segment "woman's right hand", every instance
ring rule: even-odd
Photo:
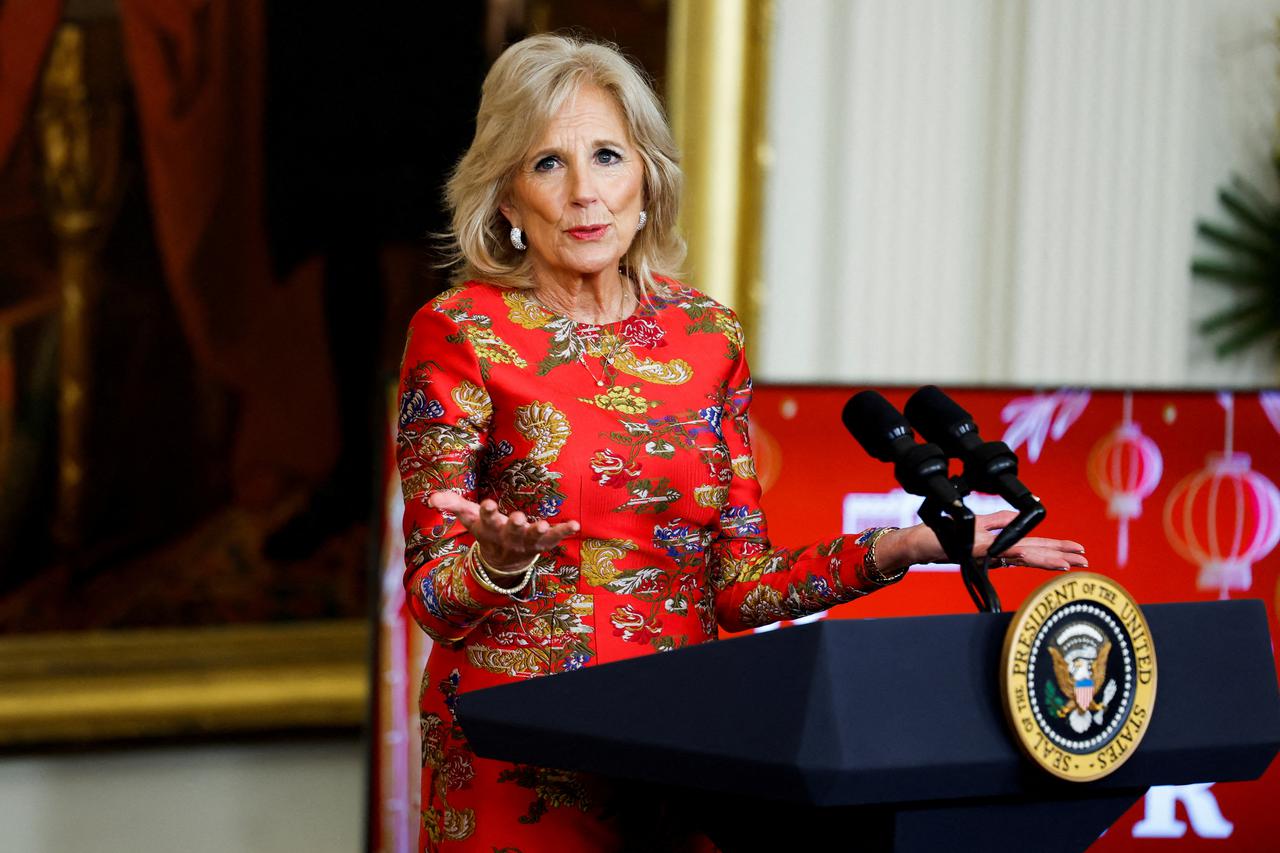
[[[497,503],[491,499],[486,499],[477,504],[451,491],[439,491],[431,494],[427,501],[429,506],[456,516],[459,521],[475,538],[485,564],[498,571],[517,571],[524,568],[532,560],[580,531],[580,523],[572,520],[552,525],[543,519],[531,524],[523,512],[517,511],[507,515],[499,511]]]

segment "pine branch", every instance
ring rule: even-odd
[[[1207,221],[1200,221],[1197,226],[1198,233],[1210,241],[1228,248],[1244,252],[1264,261],[1274,258],[1275,245],[1256,241],[1236,232],[1230,231],[1223,227]]]
[[[1266,286],[1269,282],[1268,271],[1262,268],[1250,267],[1205,259],[1195,259],[1192,264],[1192,271],[1195,275],[1220,282],[1253,286]]]
[[[1251,316],[1260,311],[1265,314],[1270,307],[1265,300],[1260,300],[1230,308],[1213,315],[1200,322],[1198,328],[1200,332],[1207,334],[1217,331],[1226,326],[1232,325]]]
[[[1274,238],[1280,231],[1276,227],[1272,218],[1253,209],[1241,195],[1229,188],[1224,187],[1219,190],[1219,202],[1242,224],[1248,226],[1258,232],[1261,236]]]
[[[1201,321],[1197,326],[1203,335],[1226,334],[1214,348],[1218,356],[1225,357],[1249,347],[1267,337],[1280,334],[1280,206],[1269,202],[1252,184],[1233,174],[1230,183],[1219,188],[1219,200],[1231,221],[1223,224],[1201,220],[1197,222],[1197,233],[1226,257],[1192,259],[1191,270],[1194,275],[1210,283],[1253,290],[1251,294],[1242,294],[1238,303]],[[1278,147],[1276,165],[1280,170],[1280,151]],[[1276,352],[1280,359],[1280,342],[1278,338]]]
[[[1237,174],[1233,173],[1231,177],[1231,187],[1241,196],[1241,200],[1245,202],[1264,219],[1275,222],[1280,218],[1280,207],[1268,201],[1265,197],[1254,185]]]
[[[1262,317],[1243,328],[1219,344],[1214,349],[1219,356],[1228,356],[1248,347],[1269,334],[1277,334],[1270,317]]]

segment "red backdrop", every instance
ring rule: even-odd
[[[1207,392],[1142,392],[1131,395],[1129,427],[1116,431],[1125,420],[1126,394],[1119,391],[946,390],[975,417],[985,439],[1009,441],[1021,456],[1021,479],[1042,499],[1049,512],[1038,532],[1083,542],[1092,570],[1117,578],[1140,602],[1213,600],[1225,595],[1263,599],[1272,620],[1276,619],[1280,554],[1274,539],[1280,534],[1280,393],[1220,395]],[[890,466],[870,459],[840,425],[840,412],[852,389],[781,387],[758,387],[751,415],[766,512],[774,545],[800,545],[849,526],[865,527],[865,511],[890,511],[909,499],[884,497],[897,489]],[[1218,849],[1267,850],[1280,848],[1280,773],[1274,765],[1260,781],[1156,790],[1136,805],[1094,845],[1093,850],[1163,849]],[[901,584],[830,612],[829,618],[885,617],[974,611],[957,572],[915,570]],[[1013,610],[1048,574],[1017,568],[998,571],[993,578],[1006,610]],[[1119,566],[1120,515],[1133,515],[1129,521],[1128,565]],[[880,389],[900,409],[912,389]],[[1229,465],[1208,459],[1229,447],[1234,454]],[[864,518],[845,516],[851,510],[864,510]]]
[[[1093,571],[1116,577],[1140,602],[1213,600],[1226,595],[1263,599],[1274,627],[1280,576],[1280,491],[1280,391],[1223,396],[1207,392],[1032,391],[946,389],[974,416],[987,440],[1006,440],[1019,452],[1022,479],[1044,501],[1049,514],[1038,532],[1083,542]],[[920,500],[898,495],[890,466],[869,459],[840,425],[840,412],[852,388],[757,387],[751,415],[756,457],[772,539],[776,545],[798,545],[877,523],[908,523],[910,519],[870,519],[868,514],[910,513]],[[408,851],[416,832],[417,792],[410,772],[417,758],[416,687],[427,648],[403,605],[400,508],[392,458],[388,457],[388,498],[378,706],[371,850]],[[1274,765],[1259,781],[1154,789],[1097,841],[1092,850],[1280,850],[1280,773]],[[955,571],[913,570],[901,584],[827,613],[829,619],[973,612],[973,607]],[[1015,568],[997,571],[993,577],[1006,610],[1013,610],[1049,574]],[[1215,550],[1208,531],[1213,528],[1218,551],[1253,557],[1208,575],[1191,551],[1185,558],[1170,540],[1203,539],[1206,551]],[[1109,512],[1129,517],[1129,559],[1119,566],[1120,519]],[[881,389],[901,409],[912,389]],[[1222,454],[1230,444],[1233,465],[1209,464],[1210,454]],[[1166,506],[1173,509],[1167,530]]]

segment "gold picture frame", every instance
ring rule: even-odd
[[[0,642],[0,745],[6,746],[201,735],[286,729],[352,727],[365,721],[369,691],[369,625],[363,620],[204,628],[82,632],[4,637]]]
[[[369,691],[370,627],[366,619],[351,618],[309,622],[266,621],[207,627],[70,631],[46,630],[0,635],[0,747],[17,749],[40,745],[359,726],[366,720]],[[54,285],[33,297],[0,306],[0,386],[14,382],[17,329],[35,321],[58,328],[56,484],[53,537],[65,552],[74,553],[81,543],[74,540],[87,511],[84,497],[94,324],[92,309],[100,287],[100,250],[120,203],[122,179],[130,172],[121,155],[125,66],[118,20],[68,12],[58,21],[33,98],[28,131],[36,145],[44,204],[56,248]],[[21,450],[15,445],[17,402],[0,387],[0,476]],[[0,499],[21,501],[25,496],[9,494]]]

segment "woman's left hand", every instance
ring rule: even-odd
[[[1008,565],[1018,565],[1044,569],[1065,571],[1074,568],[1088,568],[1088,562],[1084,554],[1084,546],[1074,541],[1037,537],[1024,537],[999,556]],[[975,540],[973,553],[976,558],[984,557],[1000,531],[1017,517],[1017,511],[1007,510],[976,517],[975,522]],[[937,538],[929,531],[935,542]]]
[[[934,532],[922,524],[885,534],[876,545],[877,561],[883,571],[891,572],[909,565],[949,561]],[[999,556],[1005,565],[1018,565],[1050,570],[1065,571],[1074,568],[1089,568],[1083,546],[1075,541],[1036,537],[1025,537]],[[1017,517],[1016,511],[1007,510],[979,516],[975,519],[975,538],[973,552],[975,558],[983,558],[999,532]]]

